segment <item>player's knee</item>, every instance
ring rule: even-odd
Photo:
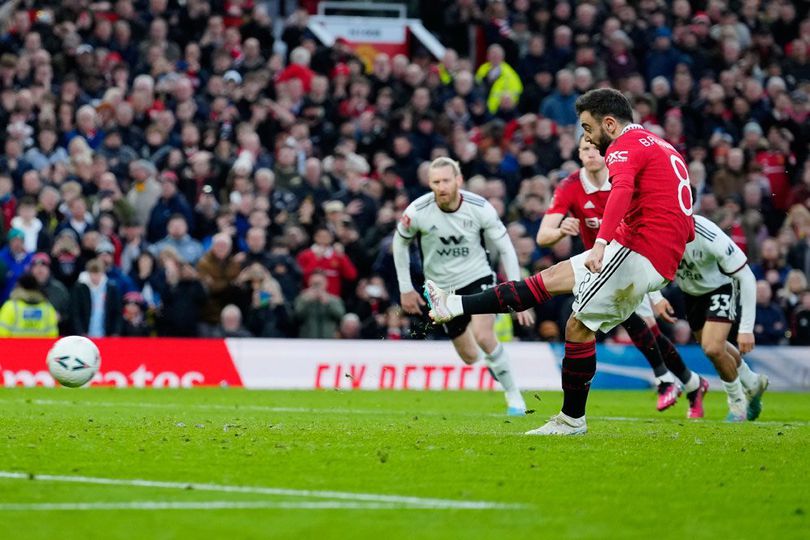
[[[475,351],[471,349],[469,350],[466,349],[459,351],[459,356],[464,363],[470,365],[475,363],[479,358],[479,353],[476,347]]]
[[[566,292],[570,292],[573,288],[573,270],[569,261],[562,261],[546,269],[541,272],[542,279],[547,291],[553,295]]]
[[[593,339],[593,333],[587,326],[572,315],[569,318],[566,325],[565,337],[566,341],[583,342]]]
[[[721,341],[711,340],[713,341],[707,341],[702,344],[703,349],[705,354],[711,359],[719,359],[725,352],[725,343]]]
[[[474,338],[476,342],[482,349],[486,350],[490,350],[494,348],[497,344],[497,340],[494,333],[492,329],[474,329],[473,332]]]

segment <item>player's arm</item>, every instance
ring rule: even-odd
[[[739,331],[738,336],[738,343],[739,349],[742,354],[748,353],[754,348],[755,344],[753,329],[755,324],[756,300],[756,279],[749,266],[746,264],[742,268],[730,276],[737,281],[740,292],[741,314]]]
[[[669,302],[660,291],[653,291],[648,294],[653,305],[653,310],[656,317],[659,317],[670,323],[675,323],[676,319],[674,315],[674,309]]]
[[[565,235],[573,236],[579,234],[579,220],[575,218],[565,218],[572,206],[569,194],[569,181],[565,180],[556,188],[548,209],[542,220],[536,239],[537,244],[543,247],[548,247],[553,245],[562,239]]]
[[[400,292],[400,305],[405,313],[416,314],[421,313],[421,308],[425,303],[421,296],[414,288],[411,280],[410,269],[410,255],[409,246],[417,234],[417,230],[413,222],[413,211],[410,206],[406,210],[396,228],[394,236],[392,249]]]
[[[552,246],[561,240],[564,236],[575,236],[579,234],[579,220],[572,217],[566,217],[561,213],[546,213],[541,222],[539,230],[536,239],[537,244],[542,247],[548,247]]]
[[[748,265],[747,257],[731,238],[726,235],[716,224],[704,218],[696,217],[696,225],[712,232],[716,235],[717,240],[708,244],[717,261],[720,271],[736,281],[740,292],[741,314],[738,338],[739,351],[744,354],[750,352],[754,347],[755,342],[753,333],[755,322],[756,300],[756,279]]]
[[[605,161],[608,169],[611,186],[611,192],[607,201],[601,225],[594,245],[585,261],[585,266],[592,272],[601,272],[605,246],[614,238],[619,225],[629,209],[632,199],[637,173],[646,165],[647,155],[639,146],[612,144],[613,151],[607,154]]]

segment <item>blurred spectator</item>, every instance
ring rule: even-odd
[[[17,216],[11,220],[11,227],[24,232],[24,247],[26,252],[32,253],[38,251],[47,251],[50,246],[50,238],[48,232],[45,228],[40,220],[36,217],[37,211],[36,206],[37,204],[34,198],[27,196],[19,200],[17,208]]]
[[[578,95],[575,91],[574,82],[574,74],[568,69],[557,72],[556,77],[556,90],[542,102],[540,113],[545,117],[553,121],[558,125],[562,127],[572,126],[577,124],[578,120],[574,105]]]
[[[151,242],[157,242],[166,236],[168,223],[173,216],[179,214],[185,218],[187,229],[193,229],[193,212],[191,207],[183,194],[178,192],[177,186],[178,176],[172,171],[163,171],[159,178],[161,189],[161,194],[151,211],[148,224],[147,235],[147,240]]]
[[[82,238],[86,232],[94,229],[92,219],[87,210],[87,205],[85,199],[78,195],[67,203],[68,214],[59,225],[56,230],[57,235],[64,230],[69,230],[73,232],[76,238]]]
[[[804,291],[808,289],[808,282],[806,277],[801,270],[790,270],[787,275],[784,288],[778,290],[778,300],[781,308],[785,315],[785,317],[788,321],[792,320],[793,313],[797,308],[801,301],[801,296]]]
[[[343,301],[337,296],[333,295],[328,291],[326,274],[319,270],[315,270],[310,277],[309,287],[302,292],[295,301],[295,316],[300,325],[299,336],[303,338],[318,339],[332,338],[336,335],[339,324],[345,312]]]
[[[158,336],[170,337],[193,337],[198,335],[201,313],[206,301],[206,292],[194,267],[187,263],[181,262],[176,254],[171,250],[165,250],[161,256],[162,263],[165,276],[165,287],[159,291],[161,301],[156,324]]]
[[[104,265],[99,259],[93,259],[87,262],[87,270],[81,274],[71,293],[71,315],[72,329],[75,334],[91,337],[121,336],[122,326],[122,313],[121,294],[114,282],[110,281],[104,273]]]
[[[777,345],[782,344],[787,329],[785,317],[777,304],[772,301],[772,291],[771,284],[766,281],[760,280],[757,283],[756,300],[757,298],[756,315],[756,319],[754,333],[757,344],[766,345]]]
[[[95,251],[97,259],[103,264],[105,273],[107,277],[116,287],[120,294],[125,294],[134,290],[135,286],[130,277],[114,264],[114,257],[115,249],[112,243],[106,239],[102,239],[97,246]]]
[[[167,235],[158,241],[152,246],[150,251],[155,255],[159,255],[164,249],[169,248],[174,249],[183,261],[195,266],[203,255],[203,250],[202,245],[188,234],[188,229],[186,216],[178,213],[171,216],[167,225]]]
[[[202,329],[203,335],[210,335],[219,322],[220,315],[224,306],[233,302],[235,294],[235,287],[234,283],[240,272],[240,262],[245,256],[236,257],[231,254],[232,248],[232,241],[230,236],[224,233],[218,233],[213,238],[211,247],[198,262],[197,267],[200,280],[205,287],[207,294],[207,298],[201,314]]]
[[[353,313],[346,313],[342,318],[340,322],[338,334],[335,337],[342,339],[360,339],[361,327],[361,323],[359,317]]]
[[[67,335],[71,333],[70,322],[70,293],[63,283],[51,276],[51,260],[47,253],[40,252],[33,255],[31,261],[30,272],[36,280],[40,289],[50,304],[55,308],[58,317],[59,335]]]
[[[30,274],[23,274],[19,279],[8,300],[4,302],[0,308],[0,337],[18,337],[34,338],[55,337],[59,335],[57,323],[58,317],[55,309],[45,297],[41,290],[38,281]]]
[[[146,313],[147,305],[142,295],[138,291],[127,292],[123,297],[123,311],[122,336],[127,337],[147,337],[152,335],[153,330],[147,319]]]
[[[130,163],[129,168],[129,175],[133,183],[126,196],[127,200],[134,208],[137,221],[140,225],[146,226],[149,222],[151,213],[162,193],[162,189],[156,178],[157,170],[155,166],[150,162],[142,159]]]
[[[779,246],[776,240],[768,238],[762,242],[760,253],[760,262],[750,266],[757,280],[766,280],[773,287],[781,286],[784,282],[790,267],[785,265],[785,261],[780,252]]]
[[[326,288],[329,294],[340,297],[343,289],[343,282],[351,282],[357,278],[357,271],[355,267],[345,254],[342,244],[334,242],[333,233],[326,228],[318,228],[313,235],[314,243],[311,247],[301,252],[296,259],[302,271],[305,285],[311,286],[310,280],[315,271],[319,271],[327,280]]]
[[[240,304],[242,308],[242,312],[246,313],[245,326],[254,337],[287,337],[291,331],[289,307],[279,284],[261,263],[255,262],[243,269],[236,281],[241,288],[240,293]]]
[[[135,221],[129,221],[122,224],[122,239],[123,243],[120,255],[120,264],[123,272],[128,274],[132,271],[135,262],[141,254],[149,250],[149,246],[144,237],[144,227]]]
[[[64,284],[67,288],[71,288],[77,280],[84,267],[85,261],[77,240],[78,237],[72,229],[65,229],[57,235],[51,252],[52,260],[52,272],[55,278]]]
[[[296,261],[290,254],[290,249],[284,239],[274,239],[273,243],[270,250],[269,263],[269,268],[273,277],[278,281],[285,297],[291,302],[300,292],[302,277],[302,272]]]
[[[150,308],[155,308],[161,304],[161,293],[166,286],[165,274],[163,270],[159,265],[155,256],[148,251],[143,251],[134,262],[129,276],[134,287],[134,292],[138,292],[141,296],[146,305]],[[179,259],[177,253],[170,248],[166,248],[162,253],[170,253],[172,257]]]
[[[15,228],[11,228],[7,235],[8,244],[0,250],[0,287],[0,302],[7,300],[18,279],[25,271],[31,260],[32,254],[26,250],[24,242],[25,235],[23,231]]]
[[[790,341],[791,345],[801,345],[806,346],[810,345],[810,290],[805,290],[800,297],[800,302],[794,312],[793,316]]]
[[[220,317],[220,326],[214,331],[213,335],[217,337],[230,338],[235,338],[252,337],[251,333],[242,326],[242,314],[239,308],[233,304],[228,304],[222,309]]]

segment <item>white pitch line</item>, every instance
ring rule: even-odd
[[[119,402],[62,400],[32,399],[29,404],[48,406],[64,406],[71,405],[94,406],[111,408],[126,407],[160,409],[183,409],[210,410],[236,412],[243,410],[248,411],[289,413],[363,415],[388,415],[399,414],[429,416],[444,416],[487,417],[500,418],[505,416],[500,413],[442,412],[436,411],[369,409],[325,408],[281,407],[254,405],[196,404]],[[715,423],[726,424],[725,420],[713,419],[701,419],[697,420],[664,416],[636,417],[614,416],[588,416],[592,420],[612,421],[621,422],[668,423],[686,420],[702,423]],[[790,426],[803,427],[810,426],[810,422],[805,421],[777,420],[755,420],[754,424],[766,426]],[[0,399],[0,402],[9,402],[22,403],[24,400],[10,400]]]
[[[255,405],[194,404],[170,403],[109,402],[99,401],[54,400],[34,399],[29,402],[35,405],[56,406],[79,405],[106,407],[127,407],[161,409],[177,409],[219,410],[231,412],[237,412],[241,410],[266,412],[311,413],[352,414],[388,415],[397,412],[411,415],[412,411],[396,411],[380,409],[313,408],[297,407],[282,407]]]
[[[253,486],[243,486],[188,482],[174,482],[137,479],[122,479],[80,476],[38,474],[32,475],[25,473],[6,471],[0,471],[0,478],[26,480],[120,486],[203,491],[226,493],[243,493],[355,501],[398,504],[420,507],[447,509],[511,509],[524,508],[526,505],[500,503],[485,501],[461,501],[457,500],[394,495],[344,492],[325,490],[306,490]]]
[[[385,503],[374,503],[327,501],[212,501],[186,502],[155,501],[132,501],[128,502],[76,502],[54,503],[0,503],[0,512],[5,511],[85,511],[108,510],[222,510],[245,509],[287,509],[330,510],[334,509],[347,510],[381,510],[410,508],[421,509],[434,509],[434,507],[425,507],[401,506]]]

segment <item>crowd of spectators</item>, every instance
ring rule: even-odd
[[[810,344],[810,162],[810,21],[807,3],[782,0],[442,1],[424,12],[424,22],[449,49],[440,60],[417,48],[409,55],[360,57],[345,39],[325,48],[307,28],[307,10],[294,11],[277,35],[269,5],[251,0],[184,0],[49,1],[13,0],[0,7],[0,189],[0,301],[33,297],[14,293],[22,276],[30,289],[32,275],[57,313],[60,334],[147,336],[279,336],[411,339],[434,333],[423,321],[402,317],[391,250],[394,225],[409,202],[426,191],[427,160],[446,155],[460,161],[468,189],[487,198],[504,219],[526,275],[568,257],[582,247],[566,238],[549,251],[538,248],[533,239],[557,183],[576,168],[577,126],[572,102],[585,91],[602,85],[618,88],[631,99],[641,123],[675,145],[688,160],[697,211],[718,223],[747,254],[758,279],[756,333],[759,344]],[[506,338],[558,340],[572,299],[561,297],[539,309],[536,329],[512,329],[507,316],[499,321],[499,333]],[[670,330],[681,343],[691,337],[677,326]],[[412,257],[415,284],[419,279],[418,257]],[[670,288],[666,294],[679,306],[678,292]]]

